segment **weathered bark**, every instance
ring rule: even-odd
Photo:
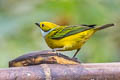
[[[0,69],[0,80],[120,80],[120,63],[96,63],[98,64],[94,63],[92,63],[87,64],[78,64],[74,65],[66,64],[44,64],[33,66],[21,67],[17,67],[5,69]]]
[[[80,63],[77,59],[68,57],[69,56],[64,55],[61,53],[52,52],[51,50],[44,50],[42,51],[36,51],[28,53],[18,57],[19,58],[14,59],[10,61],[9,62],[9,67],[18,67],[29,66],[43,64],[80,64]]]

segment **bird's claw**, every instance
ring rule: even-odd
[[[52,52],[58,54],[59,54],[58,51],[57,51],[54,49],[52,49]]]
[[[78,58],[72,57],[72,59],[78,61]]]

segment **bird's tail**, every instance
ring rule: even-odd
[[[96,30],[101,30],[106,28],[114,26],[114,24],[106,24],[100,27],[96,27],[95,30],[98,31]]]

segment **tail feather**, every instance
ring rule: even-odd
[[[110,27],[114,26],[114,24],[106,24],[100,27],[96,27],[95,30],[100,30]]]
[[[80,26],[85,26],[95,28],[93,27],[97,25],[96,24],[90,25],[83,24]]]

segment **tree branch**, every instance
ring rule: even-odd
[[[72,65],[68,64],[44,64],[33,66],[21,67],[17,67],[4,69],[0,69],[0,80],[119,80],[120,78],[120,63],[91,63],[87,64],[76,64]]]

